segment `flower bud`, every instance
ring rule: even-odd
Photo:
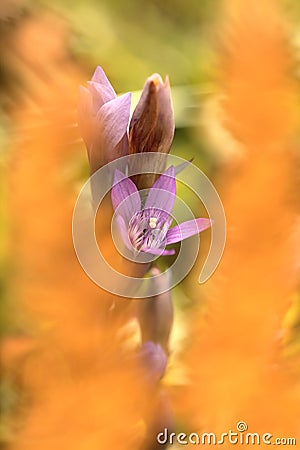
[[[135,109],[130,123],[129,132],[129,153],[156,152],[168,153],[170,149],[174,134],[174,118],[168,77],[163,84],[161,77],[157,73],[149,77],[144,85],[141,97]]]
[[[107,163],[113,160],[128,154],[128,144],[127,129],[130,113],[131,94],[129,93],[117,97],[113,88],[107,78],[102,68],[98,66],[87,88],[80,86],[79,94],[78,113],[78,122],[81,133],[87,147],[91,174]]]
[[[129,131],[129,154],[153,152],[158,152],[167,154],[170,150],[174,134],[174,117],[168,77],[163,82],[159,74],[154,74],[147,79],[143,89],[141,97],[134,111],[130,122]],[[146,188],[151,186],[155,180],[156,176],[155,175],[145,175],[138,177],[135,181],[140,189]],[[157,160],[157,167],[153,167],[153,172],[158,173],[164,170],[166,162],[166,158],[162,157],[161,160]]]

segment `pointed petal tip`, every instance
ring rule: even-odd
[[[175,177],[175,168],[172,164],[164,173],[166,175],[168,175],[172,177]]]
[[[170,84],[169,75],[167,75],[165,76],[164,85],[166,88],[170,88]]]
[[[199,232],[203,231],[209,228],[213,225],[214,221],[212,219],[206,218],[196,218],[195,220],[200,231]]]
[[[98,65],[95,70],[93,75],[91,79],[91,82],[97,83],[101,85],[106,87],[109,91],[112,97],[116,97],[116,94],[102,67],[99,65]]]
[[[131,100],[131,91],[120,96],[113,98],[104,104],[102,108],[100,109],[104,108],[109,112],[113,110],[114,111],[119,113],[117,114],[121,114],[121,112],[125,113],[127,121],[127,123],[129,119]],[[121,110],[122,107],[122,112]],[[128,114],[128,119],[127,117]]]
[[[176,253],[175,250],[176,249],[168,249],[170,250],[166,249],[168,250],[164,250],[163,255],[174,255]]]
[[[114,184],[118,183],[120,181],[125,178],[126,178],[124,173],[118,169],[115,169],[114,176]]]
[[[197,219],[195,220],[201,222],[201,226],[200,224],[201,230],[202,231],[203,231],[207,229],[212,227],[214,225],[214,221],[213,219],[205,218],[200,218],[202,219]]]
[[[120,95],[122,96],[116,97],[119,99],[123,99],[121,100],[125,103],[129,103],[130,106],[131,102],[132,94],[131,92],[127,92],[127,93]]]
[[[175,175],[177,175],[187,167],[191,164],[194,158],[189,159],[191,160],[185,161],[185,162],[178,165],[174,168],[175,172]]]
[[[166,244],[173,244],[184,240],[190,237],[200,233],[211,227],[212,223],[211,219],[205,218],[196,218],[198,219],[193,219],[182,223],[172,228],[167,232],[166,239]]]
[[[98,82],[103,80],[103,79],[107,78],[105,73],[103,69],[100,65],[97,65],[94,72],[92,77],[91,80],[94,81]]]

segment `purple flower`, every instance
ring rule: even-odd
[[[118,158],[129,154],[153,152],[161,152],[161,158],[156,160],[156,166],[153,174],[135,175],[134,180],[139,188],[149,188],[156,179],[155,173],[163,171],[166,164],[166,156],[170,149],[174,134],[174,116],[168,77],[163,81],[159,74],[153,74],[147,79],[144,85],[141,97],[134,111],[129,124],[131,96],[130,92],[118,97],[102,68],[98,65],[91,80],[87,83],[87,87],[80,86],[78,108],[78,123],[80,131],[87,148],[91,175],[106,164]],[[139,174],[141,170],[133,170]]]
[[[139,191],[133,181],[118,170],[115,171],[114,182],[111,193],[111,197],[114,210],[116,214],[116,222],[123,241],[127,248],[136,252],[146,252],[155,255],[171,255],[175,253],[174,249],[166,250],[164,246],[179,242],[208,228],[211,226],[211,221],[206,218],[200,218],[187,221],[172,228],[170,227],[173,220],[171,213],[174,203],[176,195],[176,188],[175,169],[172,165],[158,178],[150,189],[144,205],[142,203]]]
[[[81,133],[87,147],[91,173],[93,173],[108,162],[128,154],[128,141],[127,130],[130,114],[131,93],[128,93],[118,97],[106,76],[102,68],[98,66],[95,71],[93,76],[87,88],[80,86],[79,94],[78,115],[78,122]]]

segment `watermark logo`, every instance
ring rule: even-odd
[[[243,432],[247,430],[248,429],[248,425],[243,421],[241,421],[237,423],[236,427],[238,431]]]
[[[296,446],[296,438],[292,437],[276,437],[269,433],[264,433],[262,434],[248,431],[248,427],[247,423],[243,421],[239,421],[236,425],[236,430],[229,430],[218,435],[218,434],[210,432],[204,432],[201,434],[193,432],[189,434],[183,433],[177,433],[173,432],[169,433],[168,429],[166,428],[157,435],[157,442],[161,445],[172,444],[181,445],[210,445],[214,446],[223,445],[246,445],[244,446],[253,445],[275,445]]]
[[[199,234],[181,242],[181,246],[172,265],[156,277],[156,282],[151,284],[151,277],[141,278],[127,276],[115,270],[104,257],[101,248],[96,239],[95,228],[95,220],[97,212],[104,199],[111,191],[116,170],[120,171],[128,177],[152,173],[159,174],[163,172],[155,169],[160,166],[163,157],[167,167],[172,166],[185,169],[178,171],[176,178],[186,190],[187,189],[201,201],[212,223],[211,232],[211,245],[199,276],[199,283],[203,283],[209,279],[216,269],[222,256],[226,239],[226,221],[222,202],[214,186],[204,173],[195,165],[176,156],[157,153],[147,153],[147,158],[142,154],[136,154],[119,158],[101,168],[89,178],[81,190],[74,208],[72,228],[74,247],[79,261],[86,274],[100,287],[112,293],[124,297],[133,298],[142,298],[157,295],[175,286],[184,279],[194,265],[199,252],[200,244],[200,238]],[[189,205],[182,199],[177,194],[172,212],[173,219],[178,223],[196,218]],[[133,259],[121,245],[116,231],[114,214],[111,227],[113,240],[117,250],[127,259]],[[141,254],[135,256],[134,261],[144,263],[153,261],[157,256]],[[150,224],[154,229],[154,218]],[[157,278],[162,278],[161,283]]]

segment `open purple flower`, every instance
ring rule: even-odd
[[[123,241],[127,248],[136,252],[143,252],[150,253],[154,255],[171,255],[175,253],[174,249],[167,250],[164,246],[179,242],[204,230],[211,226],[211,220],[204,218],[199,218],[187,221],[172,228],[170,227],[173,220],[171,213],[176,197],[176,186],[175,169],[172,165],[158,178],[150,189],[144,205],[143,206],[139,191],[133,181],[118,170],[115,171],[114,182],[111,193],[111,197],[114,210],[116,214],[116,222]]]

